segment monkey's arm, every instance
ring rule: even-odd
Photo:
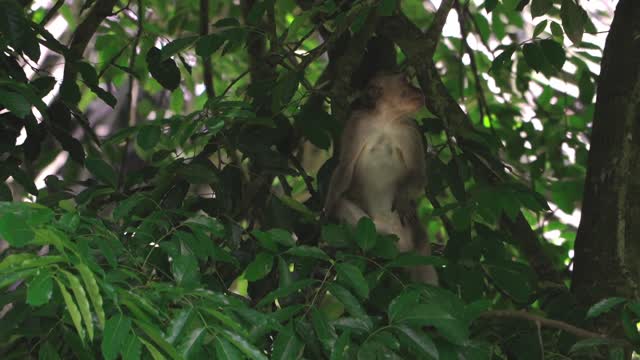
[[[405,158],[407,167],[410,169],[409,174],[405,182],[406,185],[410,193],[410,197],[414,198],[424,193],[424,186],[426,182],[426,167],[425,148],[423,134],[413,119],[408,119],[405,126],[407,127],[407,146],[403,155]]]
[[[335,215],[340,219],[350,224],[355,226],[362,217],[370,217],[374,223],[378,233],[389,234],[395,234],[401,239],[405,239],[411,236],[403,233],[406,231],[400,223],[398,217],[394,223],[393,217],[385,219],[377,219],[373,218],[368,214],[358,205],[347,198],[343,197],[337,201],[335,208]],[[413,244],[399,244],[400,250],[404,252],[413,248]]]
[[[363,125],[361,116],[353,116],[347,123],[343,131],[340,144],[341,148],[339,156],[338,164],[333,173],[330,182],[325,203],[325,211],[329,214],[333,214],[339,200],[343,198],[343,194],[348,190],[351,184],[356,163],[366,143],[366,137],[364,133],[366,129]]]
[[[394,197],[393,210],[397,210],[403,223],[407,221],[412,222],[418,221],[415,209],[415,199],[423,194],[426,181],[426,163],[424,149],[424,141],[421,132],[413,120],[409,119],[401,124],[405,129],[403,139],[402,158],[407,169],[407,173],[404,179],[400,183],[396,190]]]

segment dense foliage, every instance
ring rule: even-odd
[[[567,359],[579,356],[623,359],[625,349],[640,346],[636,322],[640,315],[640,302],[611,297],[585,309],[568,290],[576,229],[559,214],[570,214],[581,204],[597,73],[603,50],[594,43],[595,21],[610,21],[611,14],[589,14],[574,0],[531,0],[443,1],[442,7],[454,6],[447,23],[460,32],[442,31],[443,19],[431,2],[383,0],[354,2],[269,0],[218,1],[209,8],[207,1],[115,0],[58,1],[42,9],[28,1],[0,0],[0,74],[0,175],[0,240],[0,342],[2,359],[42,358],[309,359]],[[431,257],[397,253],[393,236],[378,235],[370,219],[363,219],[354,227],[329,222],[321,214],[328,178],[335,163],[329,151],[360,85],[351,75],[383,61],[395,63],[417,78],[427,97],[427,108],[417,118],[428,144],[429,184],[417,210],[437,251]],[[442,287],[410,283],[402,269],[417,264],[437,265]],[[600,316],[612,316],[623,324],[625,339],[581,330]],[[395,41],[390,61],[366,43],[373,34]],[[420,46],[433,46],[433,59],[421,57]],[[51,24],[67,24],[55,37]],[[550,79],[567,85],[559,89]]]

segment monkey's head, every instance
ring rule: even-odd
[[[405,74],[389,74],[379,75],[373,78],[369,83],[367,88],[366,95],[373,107],[378,110],[388,112],[400,116],[410,115],[418,111],[424,104],[424,97],[421,91],[410,83]]]

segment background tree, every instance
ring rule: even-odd
[[[0,353],[3,358],[273,358],[346,359],[404,358],[451,359],[630,358],[640,342],[636,324],[640,314],[636,284],[634,201],[638,77],[636,20],[640,10],[633,0],[620,0],[608,35],[613,3],[560,0],[327,1],[243,0],[232,2],[136,0],[124,3],[113,0],[39,2],[0,0],[0,73],[0,175],[0,260]],[[418,213],[438,251],[430,257],[396,253],[393,237],[378,235],[369,219],[354,227],[326,222],[321,207],[333,166],[334,142],[367,80],[378,71],[403,70],[417,80],[427,101],[417,120],[428,143],[429,182]],[[427,263],[438,266],[442,288],[410,283],[399,269]],[[584,213],[579,229],[573,215],[580,206]]]

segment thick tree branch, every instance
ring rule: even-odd
[[[371,9],[365,22],[360,31],[351,38],[344,53],[340,56],[336,62],[333,85],[331,90],[332,98],[332,113],[341,123],[346,121],[350,111],[349,95],[351,92],[351,78],[356,68],[360,63],[364,54],[369,39],[373,34],[376,28],[378,21],[378,16],[375,9]]]
[[[441,4],[436,13],[434,19],[431,24],[426,33],[425,39],[426,37],[427,42],[424,46],[424,51],[428,54],[432,54],[427,58],[431,59],[436,49],[449,13],[451,9],[454,4],[454,0],[444,0]]]
[[[558,329],[571,334],[579,338],[589,339],[590,338],[604,339],[621,345],[627,347],[632,347],[626,340],[610,338],[603,334],[589,331],[561,321],[546,318],[523,311],[513,310],[494,310],[483,313],[481,316],[487,318],[507,318],[527,320],[546,327]]]
[[[69,48],[69,58],[66,59],[63,82],[75,82],[77,74],[75,68],[71,63],[75,60],[82,58],[84,52],[89,42],[104,19],[111,15],[113,8],[118,0],[97,0],[85,19],[79,24],[74,33]]]

